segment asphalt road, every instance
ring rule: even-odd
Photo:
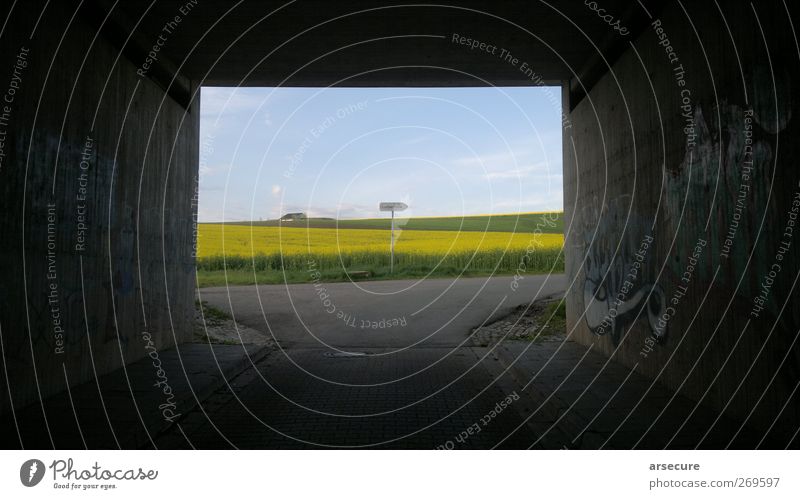
[[[506,314],[515,307],[565,292],[566,280],[563,274],[553,275],[527,275],[516,281],[517,286],[512,288],[513,276],[385,281],[373,281],[203,288],[199,290],[199,298],[213,307],[231,314],[238,322],[274,337],[282,349],[325,348],[335,354],[373,348],[386,349],[386,354],[403,349],[426,347],[456,347],[465,342],[471,329]]]

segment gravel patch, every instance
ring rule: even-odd
[[[238,323],[225,313],[205,303],[201,305],[196,302],[195,316],[194,342],[199,343],[224,344],[230,345],[249,344],[275,346],[275,342],[272,337],[261,332]]]
[[[547,298],[534,302],[531,306],[523,305],[518,307],[508,315],[490,324],[472,329],[472,340],[475,345],[484,347],[493,345],[501,341],[508,341],[563,342],[566,338],[566,329],[565,320],[556,308],[561,297]]]

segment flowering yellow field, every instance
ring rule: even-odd
[[[341,229],[200,224],[198,228],[198,282],[201,286],[229,284],[251,284],[256,281],[260,283],[277,282],[305,282],[316,279],[333,280],[350,279],[350,271],[368,271],[371,278],[384,278],[505,273],[563,272],[562,234],[426,230],[412,230],[396,231],[394,272],[389,272],[389,230]]]
[[[255,254],[310,255],[333,255],[355,253],[388,253],[390,233],[386,230],[348,229],[308,229],[301,227],[257,227],[215,224],[200,224],[198,234],[198,258],[224,255],[248,257]],[[473,232],[414,230],[395,230],[395,250],[397,254],[422,254],[439,255],[508,250],[515,253],[528,248],[532,250],[561,249],[563,243],[563,234],[541,234],[501,232]]]

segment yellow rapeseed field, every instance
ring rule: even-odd
[[[231,282],[250,283],[254,272],[262,276],[260,283],[277,276],[299,282],[320,278],[336,280],[355,270],[369,271],[372,277],[389,277],[389,230],[339,229],[208,224],[200,224],[198,232],[198,252],[197,265],[199,282],[209,285]],[[563,272],[563,236],[559,234],[422,230],[396,231],[394,273],[390,276],[459,275],[466,273]],[[224,272],[224,282],[213,275]]]
[[[202,258],[223,255],[249,257],[254,254],[273,255],[331,255],[361,253],[387,253],[389,249],[389,231],[362,229],[308,229],[301,227],[253,227],[240,225],[200,224],[198,234],[198,257]],[[450,253],[460,254],[490,251],[507,251],[560,249],[563,244],[563,235],[501,232],[473,232],[414,230],[396,230],[395,251],[399,254],[417,254],[444,255]]]
[[[355,229],[307,229],[303,227],[252,227],[241,225],[200,224],[198,232],[197,256],[201,258],[215,255],[248,256],[255,254],[273,254],[280,253],[284,255],[307,254],[326,255],[359,252],[385,252],[389,250],[389,231],[383,230]],[[533,247],[537,249],[559,248],[565,243],[562,234],[530,234],[507,232],[464,232],[437,230],[395,230],[395,252],[400,253],[421,253],[444,254],[507,249],[513,251]]]

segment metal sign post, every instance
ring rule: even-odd
[[[380,211],[391,211],[391,225],[390,248],[390,273],[393,273],[394,249],[394,215],[395,211],[403,211],[408,207],[405,203],[399,202],[381,202],[379,206]]]

